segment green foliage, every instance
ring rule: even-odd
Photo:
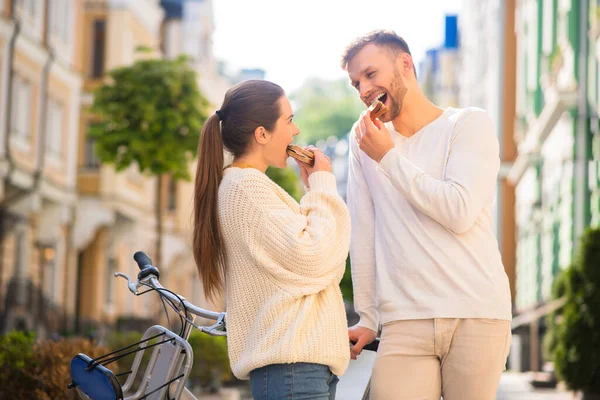
[[[126,332],[113,332],[108,335],[107,342],[108,352],[113,352],[140,341],[142,338],[142,333],[134,331],[130,331]],[[107,366],[109,368],[116,374],[119,371],[129,371],[138,352],[134,352]],[[135,378],[134,381],[133,387],[136,388],[141,384],[142,378],[150,359],[152,352],[155,348],[149,348],[144,351],[141,363]],[[156,343],[156,339],[155,339],[142,343],[140,346],[146,347]],[[121,384],[124,384],[128,377],[126,374],[118,378]],[[133,350],[133,348],[126,350],[128,351]]]
[[[600,394],[600,353],[596,350],[600,349],[600,267],[600,229],[590,229],[582,235],[579,250],[572,265],[562,273],[555,283],[553,297],[558,298],[564,296],[566,301],[562,309],[548,318],[550,338],[546,342],[546,351],[552,356],[558,376],[565,381],[566,385],[572,390],[581,390],[588,393]]]
[[[285,190],[289,194],[297,201],[299,201],[302,195],[303,191],[301,188],[301,182],[297,174],[293,169],[289,167],[285,168],[281,168],[269,167],[266,171],[266,175]]]
[[[84,353],[93,358],[106,353],[106,349],[95,345],[95,343],[89,340],[76,338],[63,339],[56,341],[47,340],[34,344],[34,337],[32,333],[12,332],[0,338],[0,398],[20,400],[31,399],[47,400],[60,399],[79,399],[75,391],[67,388],[70,381],[70,361],[77,353]]]
[[[34,337],[33,333],[19,332],[13,332],[4,336],[0,336],[0,398],[22,399],[26,399],[30,398],[39,386],[39,381],[29,372],[36,368],[38,364],[35,360],[33,354],[33,349]]]
[[[304,84],[302,88],[290,95],[290,98],[294,104],[295,112],[295,121],[301,132],[296,141],[301,144],[314,143],[319,140],[334,136],[338,138],[344,137],[351,129],[353,124],[365,108],[364,104],[360,101],[355,90],[349,84],[347,80],[326,81],[317,79],[311,79]]]
[[[192,383],[201,387],[218,386],[223,382],[230,380],[233,376],[230,367],[226,338],[222,337],[214,337],[198,331],[193,331],[189,338],[189,342],[192,347],[194,355],[194,364],[190,376]]]
[[[131,65],[113,69],[108,74],[109,80],[95,91],[92,112],[99,117],[99,122],[90,127],[90,136],[96,139],[96,153],[102,162],[114,164],[118,171],[124,170],[134,162],[138,165],[141,172],[148,172],[154,175],[171,174],[176,178],[189,179],[189,163],[196,154],[200,132],[207,115],[208,102],[198,89],[196,72],[189,67],[188,59],[184,56],[174,59],[142,59]]]
[[[345,272],[342,279],[340,283],[340,288],[342,292],[343,297],[345,301],[353,302],[353,290],[351,272],[351,267],[350,258],[349,255],[346,261],[346,265]]]

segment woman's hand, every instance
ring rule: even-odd
[[[322,171],[332,172],[331,162],[329,157],[328,157],[319,149],[313,146],[309,146],[305,148],[314,153],[315,157],[315,161],[312,167],[307,164],[297,160],[295,160],[299,166],[301,178],[306,188],[309,188],[308,178],[313,172]]]

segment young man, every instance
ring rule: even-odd
[[[511,314],[510,289],[493,230],[491,212],[499,164],[499,146],[491,119],[485,111],[476,108],[458,109],[441,109],[428,100],[419,88],[411,55],[407,43],[392,31],[376,31],[358,39],[347,48],[342,58],[342,66],[347,72],[362,101],[368,106],[377,98],[390,110],[373,123],[367,110],[363,113],[351,133],[350,167],[347,196],[352,222],[351,257],[355,307],[361,321],[349,330],[350,339],[357,342],[352,351],[353,359],[359,354],[363,346],[375,339],[378,328],[382,326],[381,341],[371,380],[372,398],[376,400],[430,399],[461,400],[493,400],[509,351],[511,336],[510,326]]]

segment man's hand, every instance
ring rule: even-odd
[[[366,111],[361,114],[359,121],[354,125],[354,134],[360,149],[366,153],[370,158],[377,162],[379,162],[388,151],[394,147],[394,143],[387,128],[378,120],[373,121],[371,120],[369,111]]]
[[[357,342],[351,348],[351,359],[356,360],[358,355],[360,354],[364,346],[374,341],[377,337],[377,333],[369,328],[358,326],[353,326],[348,329],[349,340],[352,342]]]

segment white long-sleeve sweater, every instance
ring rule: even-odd
[[[352,222],[351,257],[355,307],[360,317],[360,325],[377,331],[378,325],[397,320],[438,318],[472,318],[511,319],[510,289],[493,230],[491,214],[499,167],[499,147],[491,119],[485,111],[476,108],[460,109],[447,108],[438,118],[410,137],[406,137],[395,131],[391,123],[386,124],[396,145],[377,163],[359,149],[355,139],[351,137],[350,166],[347,196]]]
[[[252,370],[269,364],[305,362],[327,365],[335,375],[344,374],[349,362],[349,350],[346,315],[339,285],[344,272],[350,238],[350,223],[348,210],[342,198],[338,195],[334,175],[327,172],[315,172],[309,176],[310,191],[304,195],[299,203],[264,174],[254,168],[227,168],[219,188],[218,209],[226,256],[226,273],[225,280],[227,311],[228,349],[233,372],[239,379],[247,379]]]

